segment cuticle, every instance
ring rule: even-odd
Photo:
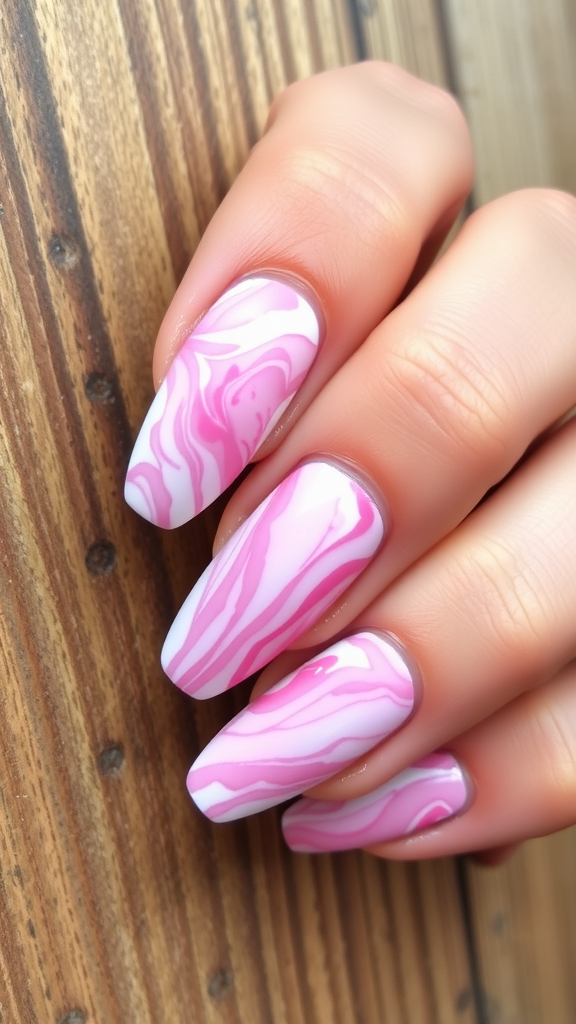
[[[177,343],[167,356],[160,381],[158,386],[162,384],[171,365],[183,346],[187,342],[206,315],[219,300],[229,291],[243,280],[261,277],[292,283],[296,289],[309,304],[313,310],[318,322],[318,331],[319,339],[314,363],[322,347],[326,334],[326,316],[323,305],[315,289],[303,278],[291,271],[279,271],[273,268],[265,267],[251,270],[236,277],[217,295],[213,302],[203,308],[193,322],[185,327]]]
[[[355,480],[371,499],[378,510],[382,521],[383,529],[382,539],[374,553],[371,560],[379,553],[390,536],[391,528],[391,518],[388,503],[384,495],[357,463],[350,459],[330,453],[318,452],[304,456],[292,466],[266,494],[258,504],[256,508],[278,487],[304,466],[316,462],[333,466],[342,471],[349,477]],[[241,516],[235,527],[227,532],[225,540],[220,546],[223,547],[249,515]]]
[[[465,764],[453,753],[446,747],[437,748],[436,753],[445,753],[452,757],[458,766],[463,776],[466,790],[466,799],[462,807],[452,814],[426,828],[407,835],[394,837],[382,843],[371,844],[362,848],[368,852],[376,851],[380,846],[405,841],[407,846],[414,845],[443,830],[444,826],[465,815],[470,809],[476,799],[477,789],[471,774]]]
[[[282,283],[291,284],[294,288],[309,304],[313,310],[318,323],[318,347],[314,362],[315,362],[322,347],[326,336],[327,324],[327,318],[323,303],[317,292],[307,280],[294,271],[290,270],[281,270],[267,266],[259,268],[254,268],[234,279],[222,294],[229,290],[237,284],[244,280],[262,277],[263,278],[277,280]]]
[[[460,817],[467,813],[475,801],[477,794],[477,787],[470,771],[467,766],[462,760],[449,750],[447,751],[454,759],[458,765],[463,776],[466,792],[466,799],[463,805],[452,817],[452,819]]]
[[[466,764],[447,747],[442,746],[434,752],[451,756],[462,774],[466,791],[466,798],[463,806],[449,816],[430,826],[429,829],[424,829],[407,838],[416,839],[420,836],[428,836],[432,831],[442,829],[443,826],[465,815],[470,809],[476,798],[477,792],[477,788],[470,772]]]
[[[394,648],[406,666],[413,686],[414,696],[412,707],[408,716],[393,733],[389,734],[391,736],[403,729],[411,722],[421,705],[423,697],[423,680],[419,665],[404,641],[394,632],[378,627],[357,625],[346,628],[332,643],[350,636],[365,633],[371,633],[382,638],[387,643]],[[386,735],[384,742],[390,737]]]
[[[371,499],[378,510],[383,524],[383,535],[379,545],[375,552],[373,558],[378,553],[390,537],[392,522],[389,504],[384,494],[372,479],[356,461],[333,453],[323,452],[316,452],[302,457],[296,464],[282,479],[286,479],[294,472],[305,465],[315,462],[331,465],[341,470],[348,476],[355,480]]]

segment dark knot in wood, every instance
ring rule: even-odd
[[[227,996],[233,987],[233,976],[230,970],[220,969],[215,972],[209,980],[208,987],[208,995],[215,1000],[221,1000]]]
[[[113,544],[101,541],[92,544],[88,549],[85,559],[86,567],[91,574],[97,576],[102,576],[112,572],[116,564],[116,551]]]
[[[125,759],[124,750],[120,744],[115,744],[101,751],[98,757],[98,766],[101,773],[106,776],[118,776],[121,772]]]
[[[52,263],[67,270],[71,269],[78,262],[79,256],[79,252],[78,247],[74,241],[68,237],[63,235],[54,235],[50,240],[48,248],[49,257]]]
[[[115,401],[114,388],[112,381],[103,373],[96,371],[92,371],[87,377],[85,381],[85,391],[86,395],[91,402],[97,404],[110,404]]]
[[[82,1010],[78,1009],[73,1009],[65,1014],[58,1022],[58,1024],[85,1024],[87,1017],[86,1013]]]

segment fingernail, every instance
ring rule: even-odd
[[[408,717],[414,705],[414,680],[396,645],[381,635],[366,631],[348,636],[312,659],[272,687],[236,716],[204,749],[189,772],[187,784],[191,796],[201,811],[214,821],[227,821],[258,812],[297,795],[342,769],[398,728]]]
[[[242,279],[230,288],[201,319],[176,356],[150,408],[137,439],[127,472],[124,498],[131,507],[149,521],[164,528],[176,528],[203,510],[234,481],[289,405],[316,357],[319,341],[319,321],[313,307],[288,279],[262,276]]]
[[[462,768],[452,756],[444,752],[437,752],[422,759],[371,793],[349,801],[331,802],[303,798],[287,810],[282,819],[284,838],[291,849],[298,852],[325,852],[360,848],[403,837],[421,831],[454,815],[465,806],[468,799],[467,783]]]
[[[208,698],[231,687],[265,665],[307,629],[357,577],[374,555],[384,536],[383,518],[373,498],[356,479],[335,464],[312,460],[293,471],[245,521],[209,565],[180,610],[167,637],[161,656],[164,670],[175,684],[197,698]]]

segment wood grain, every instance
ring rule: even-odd
[[[544,1020],[567,1024],[573,1020],[576,1003],[576,980],[574,976],[574,952],[576,948],[576,879],[574,871],[576,840],[574,828],[554,836],[526,844],[516,854],[508,866],[491,871],[475,867],[468,868],[475,936],[478,948],[485,1019],[506,1024],[519,1020],[528,1024],[537,1024]]]
[[[462,3],[457,0],[443,0],[453,60],[454,77],[472,132],[477,168],[474,198],[478,205],[510,190],[532,186],[549,186],[576,192],[576,133],[574,129],[574,113],[576,102],[576,6],[572,0],[552,0],[543,4],[537,0],[488,0],[482,3]]]
[[[400,65],[423,79],[444,87],[449,87],[449,67],[442,37],[443,27],[435,0],[413,0],[409,4],[399,0],[360,0],[356,5],[359,30],[363,50],[366,57],[386,60]]]
[[[185,773],[198,750],[245,699],[245,690],[203,704],[193,703],[165,681],[157,652],[177,607],[206,562],[222,502],[174,535],[160,533],[131,514],[120,497],[132,441],[152,396],[150,359],[158,323],[209,219],[262,131],[270,101],[290,80],[367,55],[389,58],[438,83],[466,82],[465,16],[447,4],[441,20],[431,0],[89,0],[71,4],[42,0],[4,0],[0,12],[0,704],[0,1024],[158,1024],[163,1021],[250,1024],[470,1024],[487,1021],[482,986],[512,1018],[543,1006],[546,958],[554,956],[556,994],[544,1017],[552,1024],[573,1020],[576,1003],[571,975],[574,833],[544,842],[523,854],[522,868],[465,875],[455,862],[389,866],[361,854],[314,858],[293,855],[281,845],[276,812],[218,829],[197,815],[184,790]],[[565,104],[560,104],[554,130],[554,165],[569,183],[574,165]],[[506,970],[492,925],[496,913],[508,913]],[[546,25],[567,26],[571,9],[553,0]],[[562,89],[571,80],[570,43],[563,41]],[[487,124],[484,108],[470,109],[476,125]],[[533,73],[544,91],[545,58]],[[492,188],[480,170],[478,197]]]

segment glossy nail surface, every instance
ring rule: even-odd
[[[126,478],[125,497],[128,504],[150,522],[165,528],[174,528],[196,515],[219,496],[240,473],[290,403],[316,357],[319,340],[318,318],[309,302],[286,280],[254,276],[237,282],[208,310],[177,354],[149,410],[134,447]]]
[[[395,646],[379,634],[364,632],[348,636],[312,659],[256,699],[227,725],[199,755],[188,776],[188,789],[197,806],[214,821],[227,821],[257,812],[297,795],[348,765],[401,725],[411,712],[414,702],[414,685],[410,672]]]
[[[303,799],[290,807],[283,817],[282,824],[285,840],[295,852],[325,852],[360,848],[403,837],[418,832],[454,815],[465,806],[468,796],[466,781],[462,769],[452,756],[444,752],[436,752],[422,759],[371,793],[352,800],[337,802]]]
[[[173,682],[190,694],[205,699],[226,690],[261,668],[307,629],[359,575],[380,546],[384,532],[383,518],[374,500],[355,478],[335,465],[314,460],[295,469],[243,523],[205,571],[180,610],[169,633],[162,652],[162,666]]]

